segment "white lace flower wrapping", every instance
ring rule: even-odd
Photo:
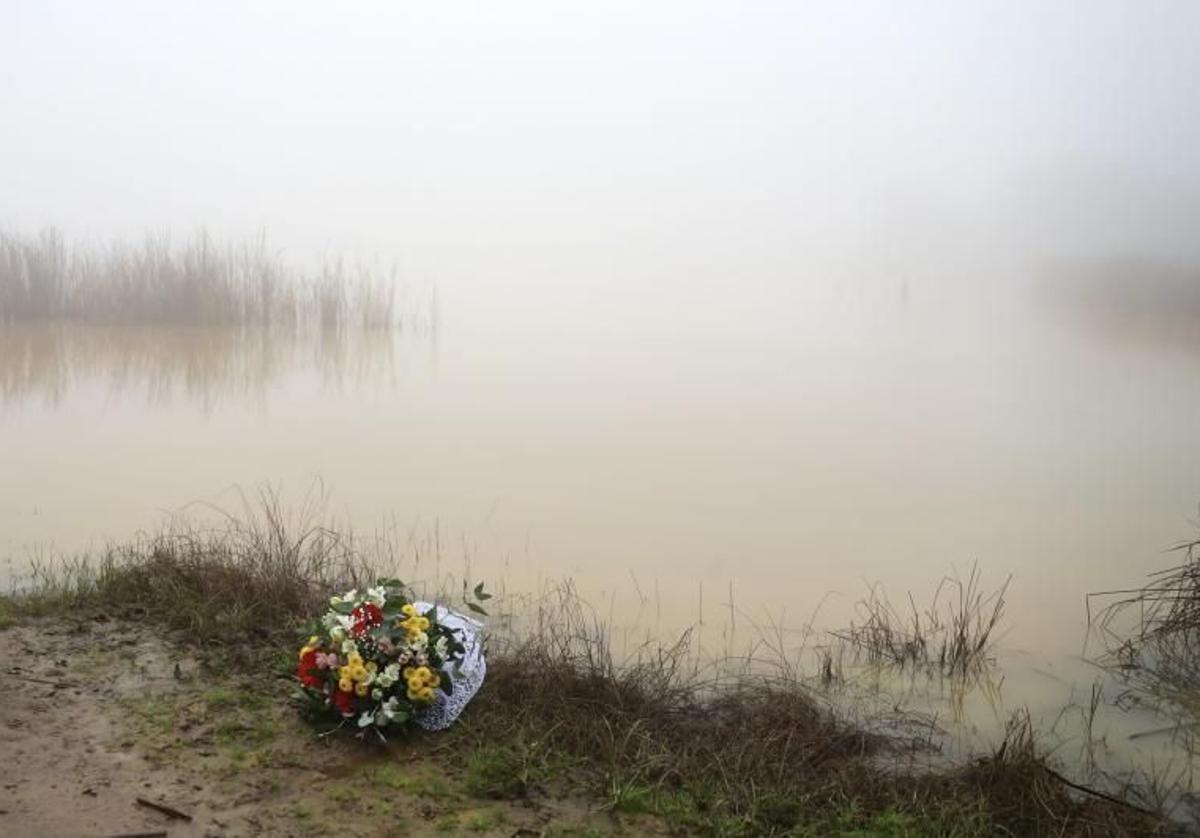
[[[483,683],[486,672],[486,663],[483,652],[482,623],[438,605],[436,616],[437,623],[455,630],[466,649],[459,671],[450,670],[453,681],[453,692],[450,696],[438,690],[434,704],[414,715],[413,720],[424,729],[432,731],[448,728],[460,715]],[[426,602],[413,603],[420,613],[425,613],[434,606]]]

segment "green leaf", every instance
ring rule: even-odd
[[[355,606],[352,602],[342,602],[331,605],[331,610],[342,615],[347,615],[351,614]]]
[[[478,605],[471,602],[467,602],[466,605],[470,610],[483,616],[489,616],[487,611]]]
[[[400,580],[396,578],[379,579],[376,586],[388,588],[395,588],[404,589],[404,583]]]
[[[441,669],[439,676],[441,680],[441,684],[440,686],[443,692],[448,696],[452,695],[454,690],[453,680],[447,671]]]
[[[493,597],[492,595],[484,591],[484,583],[480,582],[475,587],[473,592],[476,600],[481,601],[485,601]]]

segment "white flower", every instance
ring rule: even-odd
[[[378,689],[374,689],[371,693],[371,698],[376,701],[382,700],[383,694],[382,690]]]
[[[334,626],[329,631],[330,638],[335,643],[341,643],[346,637],[346,630],[340,626]]]
[[[399,706],[399,701],[393,696],[381,705],[380,710],[382,717],[389,721],[396,717]]]
[[[386,589],[383,587],[368,588],[365,600],[381,607],[386,603]]]
[[[374,711],[369,711],[361,714],[358,720],[358,727],[366,727],[375,723],[375,715]]]
[[[428,635],[424,632],[418,632],[412,636],[408,644],[408,647],[415,652],[422,651],[428,646]]]
[[[356,643],[350,639],[346,639],[342,644],[341,649],[342,653],[347,656],[358,652]]]
[[[448,652],[448,639],[444,636],[440,636],[434,645],[434,651],[439,658],[446,659]]]
[[[388,666],[382,671],[377,673],[374,680],[383,688],[385,689],[393,685],[399,679],[400,673],[400,666],[394,663]]]

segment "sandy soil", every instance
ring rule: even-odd
[[[109,836],[149,834],[180,836],[359,834],[363,835],[479,834],[484,835],[600,835],[657,831],[652,823],[617,819],[569,793],[512,801],[480,801],[467,794],[448,761],[438,756],[438,739],[427,737],[373,748],[339,735],[320,739],[287,702],[291,686],[274,675],[255,683],[202,670],[196,658],[139,624],[103,617],[97,620],[40,619],[0,631],[0,777],[0,834],[7,836]],[[191,820],[174,817],[138,800],[174,809]]]

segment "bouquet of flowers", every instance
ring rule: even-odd
[[[355,721],[358,727],[381,730],[390,726],[403,726],[439,700],[439,695],[451,696],[455,689],[455,676],[466,653],[464,630],[446,625],[438,617],[453,614],[433,605],[415,602],[399,580],[384,580],[364,591],[352,590],[330,599],[330,607],[299,654],[296,675],[311,710],[320,714],[340,716],[343,722]],[[489,598],[481,584],[474,589],[477,601]],[[486,613],[475,603],[467,602],[468,607],[481,614]],[[463,626],[462,617],[451,621]]]

